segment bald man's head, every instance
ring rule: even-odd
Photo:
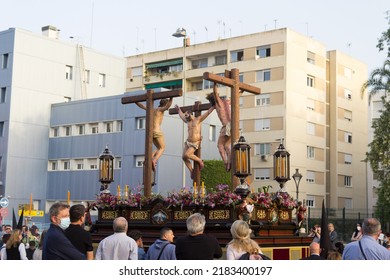
[[[317,242],[312,242],[310,245],[310,254],[318,254],[319,256],[320,252],[320,244]]]

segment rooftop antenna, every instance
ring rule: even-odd
[[[193,44],[196,44],[196,32],[194,29],[193,34]]]
[[[351,55],[351,47],[352,43],[350,42],[347,43],[348,50],[348,54]]]
[[[206,42],[208,42],[208,29],[205,25],[206,35]]]
[[[90,40],[90,48],[92,48],[92,41],[93,33],[94,17],[94,2],[93,0],[92,5],[91,21],[91,25]]]
[[[223,28],[224,40],[226,37],[226,28],[225,30],[226,25],[224,21],[223,23]]]
[[[276,29],[277,23],[277,19],[274,19],[274,29]]]
[[[309,23],[308,22],[304,23],[306,24],[306,31],[308,38],[309,36]]]

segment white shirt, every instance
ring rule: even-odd
[[[138,247],[134,239],[130,238],[124,231],[119,233],[115,233],[103,239],[99,244],[96,253],[96,260],[138,260]]]

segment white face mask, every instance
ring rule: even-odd
[[[62,218],[61,217],[60,222],[59,226],[64,230],[68,228],[70,224],[70,218],[68,217],[64,218]]]

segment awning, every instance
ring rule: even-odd
[[[162,67],[166,66],[179,65],[183,64],[183,62],[182,58],[173,60],[165,61],[154,63],[146,64],[146,68],[150,69],[155,68]]]
[[[162,82],[158,83],[148,84],[145,85],[145,89],[150,89],[163,87],[167,87],[179,85],[182,85],[182,80],[175,80],[171,81]]]

